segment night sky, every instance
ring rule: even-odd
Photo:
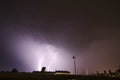
[[[50,71],[59,70],[68,70],[74,73],[73,65],[73,61],[72,57],[75,56],[77,65],[77,73],[84,74],[86,67],[90,73],[95,73],[97,70],[103,72],[103,70],[116,70],[120,64],[120,13],[120,9],[119,3],[115,0],[110,0],[106,1],[98,0],[91,1],[91,0],[76,1],[72,0],[64,1],[50,1],[52,0],[42,2],[39,0],[35,2],[35,0],[23,1],[19,2],[11,0],[4,2],[0,2],[0,70],[11,70],[12,68],[16,68],[20,71],[27,71],[27,72],[35,70],[40,70],[43,65]]]

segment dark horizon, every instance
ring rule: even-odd
[[[120,27],[120,18],[119,3],[116,1],[79,1],[51,1],[20,1],[20,2],[12,0],[12,1],[1,2],[0,5],[0,61],[0,70],[11,70],[12,68],[16,68],[21,71],[29,71],[40,70],[42,66],[47,67],[48,71],[61,70],[67,70],[74,74],[74,68],[73,61],[72,57],[75,56],[76,58],[77,74],[81,74],[84,73],[86,68],[88,68],[89,73],[96,73],[97,70],[101,72],[111,69],[113,71],[117,69],[120,64]]]

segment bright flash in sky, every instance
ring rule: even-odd
[[[32,70],[37,70],[41,71],[42,66],[43,67],[46,67],[47,71],[62,70],[70,70],[70,65],[67,64],[70,62],[65,62],[70,60],[64,60],[67,59],[66,56],[69,57],[69,55],[64,54],[67,53],[63,50],[51,44],[35,41],[33,38],[29,37],[20,38],[22,37],[18,38],[17,37],[16,41],[14,41],[15,46],[16,50],[15,48],[17,54],[15,54],[25,65],[29,66],[29,68],[28,66],[29,70],[34,71]]]

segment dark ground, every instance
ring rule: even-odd
[[[120,80],[120,78],[110,77],[104,77],[90,76],[82,76],[78,75],[80,76],[76,75],[78,76],[72,75],[47,75],[36,73],[0,73],[0,80]]]

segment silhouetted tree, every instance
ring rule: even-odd
[[[111,76],[112,72],[112,71],[110,70],[108,71]]]
[[[6,71],[2,71],[0,72],[4,72]]]
[[[96,71],[97,75],[99,75],[99,71]]]
[[[104,74],[108,74],[107,73],[104,69]]]
[[[15,72],[13,73],[18,72],[18,70],[14,68],[13,68],[11,72]]]
[[[119,64],[118,73],[120,73],[120,66]]]

